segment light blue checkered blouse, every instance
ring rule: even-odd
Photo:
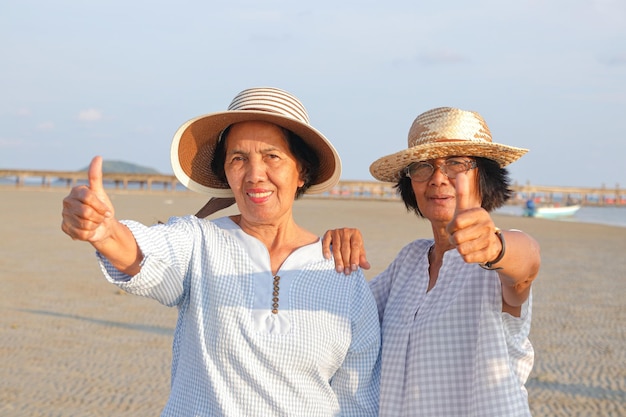
[[[323,258],[320,242],[297,249],[281,267],[279,314],[270,313],[272,277],[268,252],[260,241],[246,234],[227,217],[212,221],[189,216],[170,219],[167,224],[148,227],[135,222],[125,221],[135,237],[144,256],[141,272],[133,278],[122,274],[101,257],[101,264],[106,278],[128,292],[152,298],[165,305],[178,307],[179,314],[174,337],[171,392],[162,416],[377,416],[378,393],[380,332],[375,302],[362,274],[347,276],[334,272],[334,262]]]
[[[466,264],[456,250],[446,251],[435,287],[427,292],[429,277],[428,249],[433,244],[433,240],[417,240],[404,247],[389,267],[369,283],[377,302],[382,321],[382,365],[380,411],[380,417],[436,416],[493,417],[530,417],[527,394],[524,386],[533,365],[533,350],[528,338],[531,319],[531,299],[523,305],[521,317],[517,318],[502,312],[502,293],[500,279],[495,271],[487,271],[474,264]]]

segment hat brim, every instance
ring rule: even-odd
[[[373,177],[381,181],[388,182],[395,182],[399,180],[405,167],[415,162],[423,161],[454,156],[461,156],[484,157],[495,161],[502,167],[503,167],[517,160],[527,153],[528,149],[518,148],[496,143],[482,143],[463,140],[461,141],[450,141],[429,143],[412,147],[378,159],[370,165],[370,172]]]
[[[171,162],[174,173],[177,178],[184,186],[193,191],[215,197],[232,197],[233,193],[228,184],[222,181],[212,172],[211,165],[214,151],[221,132],[229,126],[236,123],[247,121],[262,121],[272,123],[282,127],[296,134],[316,152],[319,159],[318,174],[316,180],[311,184],[306,193],[321,193],[331,190],[339,181],[341,174],[341,161],[335,149],[324,135],[311,126],[290,118],[266,111],[244,110],[232,110],[203,115],[190,120],[183,124],[175,133],[171,147]]]

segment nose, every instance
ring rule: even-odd
[[[266,177],[266,169],[265,165],[261,159],[251,158],[248,162],[246,169],[246,181],[253,183],[263,181]]]
[[[444,171],[444,165],[442,164],[435,164],[434,166],[434,170],[429,181],[431,183],[438,184],[448,182],[448,177],[446,173]]]

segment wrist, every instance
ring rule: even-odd
[[[499,240],[501,244],[501,250],[497,257],[493,260],[488,262],[478,264],[480,267],[487,270],[499,270],[503,267],[494,267],[494,265],[501,261],[505,254],[506,250],[506,246],[504,238],[500,229],[496,227],[495,229],[495,233]]]

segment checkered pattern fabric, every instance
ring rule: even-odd
[[[525,384],[533,364],[533,350],[528,338],[531,319],[531,300],[526,301],[520,318],[502,312],[502,299],[501,284],[495,271],[487,271],[474,264],[466,264],[455,249],[446,252],[436,285],[427,293],[429,277],[427,252],[433,240],[417,240],[403,248],[391,265],[370,283],[382,320],[382,364],[380,417],[427,416],[502,417],[530,416]]]
[[[280,291],[279,324],[271,323],[272,315],[266,312],[255,291],[271,284],[272,278],[268,252],[262,244],[240,230],[238,226],[227,218],[211,221],[189,217],[170,219],[167,224],[147,227],[135,222],[124,222],[133,233],[144,255],[141,272],[133,277],[122,275],[101,257],[101,265],[106,277],[125,291],[152,298],[168,306],[175,306],[180,310],[174,337],[171,392],[162,416],[377,416],[378,405],[380,328],[374,299],[362,274],[347,276],[334,272],[334,262],[323,258],[320,242],[301,248],[289,256],[278,273],[287,276],[288,284]],[[267,311],[272,302],[267,299]]]

